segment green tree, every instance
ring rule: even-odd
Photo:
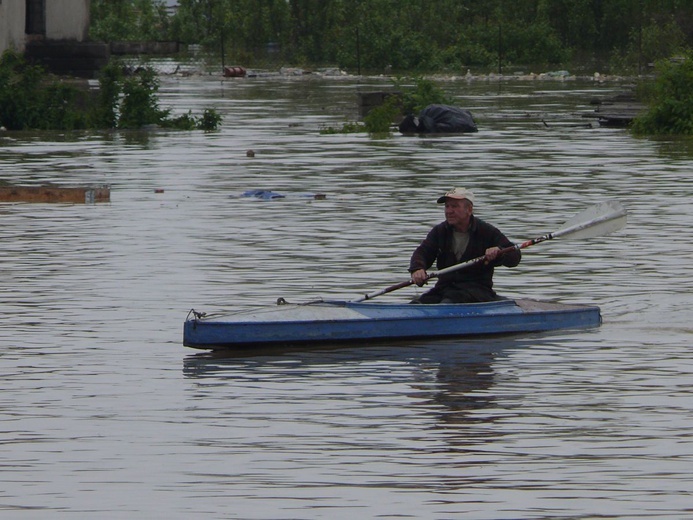
[[[91,0],[90,7],[91,22],[90,27],[90,37],[95,40],[107,41],[130,40],[164,40],[168,37],[170,21],[166,13],[165,6],[162,0]]]
[[[92,0],[92,35],[108,41],[116,39],[169,38],[185,43],[202,44],[210,50],[223,53],[244,64],[252,65],[268,58],[268,43],[278,44],[279,52],[272,55],[286,64],[311,66],[335,65],[349,69],[381,72],[386,68],[404,73],[458,70],[471,66],[491,68],[504,64],[551,66],[566,64],[572,58],[610,64],[622,70],[641,70],[644,64],[683,50],[693,44],[693,3],[682,0],[465,0],[180,0],[177,12],[170,18],[166,17],[159,0]]]

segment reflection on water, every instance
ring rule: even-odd
[[[570,83],[483,84],[447,81],[444,89],[478,119],[479,134],[460,136],[370,138],[359,134],[321,134],[319,129],[356,118],[357,92],[388,87],[387,80],[165,78],[162,105],[183,113],[213,106],[225,117],[221,131],[212,133],[170,131],[68,134],[0,133],[0,180],[26,183],[111,184],[110,205],[0,204],[0,285],[6,320],[0,332],[3,492],[2,510],[25,517],[143,517],[334,518],[411,516],[417,518],[681,518],[690,507],[690,355],[691,258],[693,238],[691,151],[688,140],[631,138],[625,131],[587,126],[580,114],[592,110],[589,99],[617,92],[621,87]],[[546,243],[526,249],[519,269],[497,271],[496,284],[500,294],[600,305],[605,322],[600,329],[480,340],[406,343],[213,355],[186,350],[181,344],[183,319],[190,308],[210,312],[272,304],[280,296],[296,303],[322,297],[350,299],[404,280],[410,252],[443,215],[435,200],[441,192],[460,184],[477,192],[477,213],[519,241],[549,233],[594,202],[617,198],[629,211],[629,227],[611,237]],[[237,197],[250,188],[287,193],[285,200],[262,201]],[[381,297],[383,301],[408,299],[420,289],[407,288]],[[327,194],[324,201],[291,196],[306,192]]]

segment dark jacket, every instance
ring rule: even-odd
[[[469,230],[469,243],[461,258],[456,258],[453,249],[453,228],[447,222],[443,222],[433,227],[424,240],[414,252],[411,258],[409,271],[413,272],[419,269],[428,270],[436,260],[438,270],[479,257],[483,256],[488,248],[496,246],[504,248],[514,245],[497,228],[472,215]],[[492,292],[494,267],[501,265],[512,267],[518,265],[521,259],[521,252],[517,248],[487,265],[482,261],[442,276],[437,281],[435,288],[439,290],[451,285],[460,286],[467,284],[481,285]]]

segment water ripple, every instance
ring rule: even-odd
[[[233,81],[211,78],[165,79],[162,104],[181,112],[215,106],[225,121],[216,133],[162,131],[52,135],[24,133],[0,135],[1,179],[26,183],[110,184],[112,203],[92,205],[0,204],[0,284],[6,319],[0,331],[3,497],[0,509],[27,519],[67,514],[72,518],[233,517],[255,519],[386,517],[439,518],[683,518],[691,508],[690,363],[693,218],[690,142],[674,139],[634,139],[624,130],[590,127],[582,117],[592,96],[620,91],[587,84],[470,84],[455,80],[443,84],[451,96],[477,115],[480,133],[460,136],[371,138],[363,134],[321,134],[319,129],[357,117],[356,92],[389,88],[385,80],[264,79]],[[435,201],[441,192],[461,184],[476,191],[476,212],[518,242],[553,231],[591,204],[616,197],[629,209],[629,226],[612,236],[580,241],[552,241],[526,249],[518,269],[498,269],[496,284],[501,294],[599,304],[605,321],[600,329],[488,339],[262,351],[223,356],[185,352],[181,344],[182,322],[189,308],[214,312],[272,304],[279,295],[295,302],[327,297],[350,299],[406,279],[409,254],[443,213]],[[260,201],[238,197],[248,189],[270,189],[288,195],[282,200]],[[383,301],[405,300],[421,290],[411,287],[382,297]],[[323,201],[298,195],[324,193]]]

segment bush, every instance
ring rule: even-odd
[[[162,121],[162,126],[169,128],[173,128],[181,130],[192,130],[197,129],[207,131],[212,131],[217,129],[222,119],[220,115],[213,109],[205,109],[202,116],[199,118],[195,118],[190,111],[187,113],[174,118],[167,118]]]
[[[0,124],[9,130],[44,129],[69,130],[85,127],[85,115],[74,108],[80,92],[77,88],[47,77],[42,68],[28,64],[22,56],[12,51],[6,51],[0,58]]]
[[[121,67],[116,65],[114,62],[111,62],[101,69],[99,76],[99,89],[95,104],[90,111],[90,123],[93,128],[114,128],[117,126],[118,118],[119,99],[122,89],[123,72]]]
[[[372,109],[364,118],[365,128],[368,133],[373,134],[380,134],[389,133],[394,122],[397,116],[401,114],[401,99],[395,95],[388,96],[383,104]]]
[[[383,104],[372,109],[364,118],[364,124],[354,123],[345,123],[341,130],[330,128],[324,129],[320,133],[355,133],[365,131],[372,135],[377,135],[389,133],[397,119],[407,114],[416,114],[430,104],[451,104],[451,102],[440,88],[431,81],[420,77],[414,79],[415,87],[404,87],[402,77],[394,82],[396,90],[401,93],[391,95],[386,98]]]
[[[693,82],[693,60],[689,54],[680,61],[664,60],[656,64],[657,78],[650,91],[649,108],[647,112],[634,120],[632,130],[637,134],[647,134],[651,135],[664,134],[670,134],[693,135],[693,90],[691,86]]]
[[[43,112],[37,120],[34,127],[47,130],[55,129],[64,130],[72,130],[84,128],[86,125],[86,114],[82,111],[75,109],[75,104],[80,93],[77,88],[56,82],[53,82],[46,86],[38,103],[43,107]]]
[[[139,128],[149,125],[188,130],[197,129],[208,131],[216,129],[221,122],[221,116],[212,109],[206,109],[200,118],[196,118],[190,113],[174,118],[169,117],[170,111],[159,109],[157,96],[159,85],[156,74],[152,68],[138,68],[133,76],[125,77],[119,64],[113,61],[101,70],[99,81],[100,87],[97,96],[91,97],[88,92],[50,76],[40,67],[28,64],[22,56],[12,51],[7,51],[0,58],[0,125],[10,130],[70,130],[88,128]]]
[[[401,85],[402,79],[395,80],[396,87],[403,92],[401,109],[403,114],[416,114],[430,104],[453,104],[441,89],[432,81],[421,77],[414,78],[415,84],[415,88],[405,88]]]
[[[205,109],[200,119],[196,121],[196,128],[201,130],[208,131],[212,131],[217,129],[223,118],[213,109]]]
[[[153,69],[149,67],[137,69],[134,75],[125,79],[123,83],[123,97],[120,107],[120,114],[118,121],[118,128],[139,128],[149,125],[162,125],[171,111],[159,109],[157,95],[159,84]]]

